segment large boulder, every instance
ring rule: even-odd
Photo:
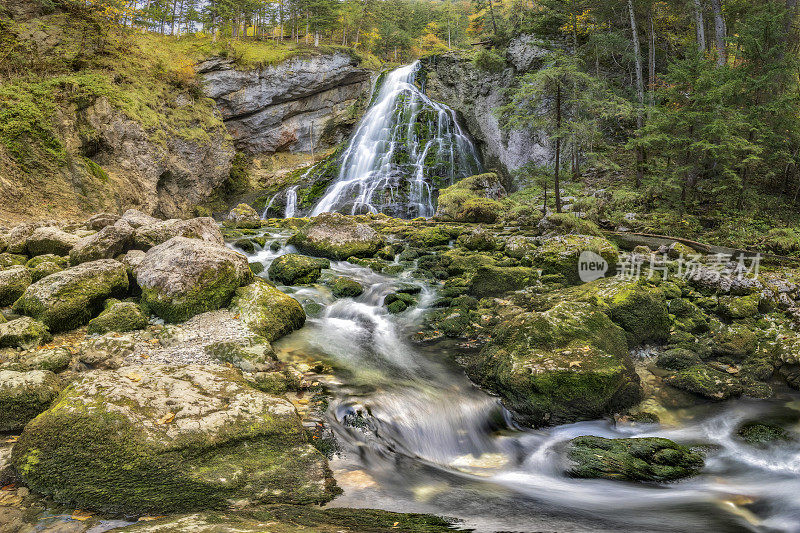
[[[0,307],[5,307],[12,304],[23,294],[25,290],[33,281],[29,270],[22,266],[15,266],[4,270],[0,270]]]
[[[480,353],[469,360],[466,369],[469,376],[481,386],[500,395],[504,402],[523,423],[536,426],[598,418],[634,404],[640,397],[639,380],[633,368],[624,331],[612,321],[601,308],[586,302],[562,301],[544,312],[514,312],[512,317],[500,323]]]
[[[16,313],[28,315],[44,323],[53,332],[67,331],[85,324],[101,310],[106,299],[125,295],[129,286],[128,275],[123,264],[110,258],[85,263],[50,275],[29,286],[13,307]]]
[[[536,272],[529,268],[521,267],[482,266],[477,268],[476,272],[471,281],[470,290],[470,294],[478,298],[494,296],[499,296],[505,293],[522,289],[529,285],[534,284],[537,278]]]
[[[124,221],[118,221],[117,223],[106,226],[96,233],[80,239],[70,251],[69,255],[73,264],[77,264],[100,259],[114,258],[126,251],[131,244],[134,233],[134,228]]]
[[[436,219],[470,222],[494,223],[503,213],[503,206],[498,200],[506,196],[506,192],[496,173],[486,173],[466,178],[440,191],[436,215]]]
[[[225,247],[198,239],[182,237],[174,237],[164,243],[151,248],[134,270],[137,282],[142,291],[142,301],[154,313],[168,322],[182,322],[197,314],[227,306],[236,288],[252,280],[252,275],[246,257]]]
[[[28,317],[21,317],[0,324],[0,348],[11,347],[28,350],[50,340],[51,336],[47,327],[43,323]]]
[[[98,213],[90,217],[84,224],[87,229],[97,231],[102,230],[103,228],[114,224],[120,220],[121,216],[116,214],[108,213],[102,212],[104,213]]]
[[[186,220],[172,219],[164,221],[160,221],[137,228],[134,235],[134,247],[146,251],[152,247],[163,243],[174,237],[183,237],[192,238],[220,245],[224,244],[224,239],[215,221],[209,217],[201,217]]]
[[[618,250],[611,242],[601,237],[582,235],[564,235],[545,239],[541,244],[532,254],[533,263],[535,268],[542,268],[542,275],[558,275],[571,284],[577,284],[583,281],[580,275],[579,264],[581,260],[581,255],[584,254],[584,259],[595,259],[599,261],[605,261],[606,267],[605,274],[614,274],[618,258]],[[587,271],[587,273],[601,273],[596,269]]]
[[[251,228],[253,229],[261,227],[262,220],[258,213],[254,208],[247,204],[243,203],[239,204],[230,211],[223,222],[226,227],[241,228]]]
[[[330,262],[326,259],[309,257],[297,254],[285,254],[275,259],[271,264],[268,270],[269,278],[274,282],[286,285],[305,284],[310,284],[315,282],[321,277],[321,269],[330,268]]]
[[[58,221],[47,221],[25,222],[12,227],[7,236],[7,252],[14,254],[24,254],[27,250],[26,246],[28,237],[32,234],[35,229],[48,226],[57,227]]]
[[[133,302],[122,302],[115,300],[109,300],[106,304],[105,310],[98,316],[89,321],[88,325],[87,332],[91,334],[104,334],[110,332],[125,332],[138,330],[146,328],[149,322],[139,305]]]
[[[147,225],[159,222],[160,220],[135,209],[129,209],[123,213],[121,220],[123,220],[135,229]]]
[[[275,340],[303,326],[306,318],[303,308],[297,301],[263,280],[257,280],[253,283],[237,289],[230,307],[251,330],[271,341]]]
[[[31,419],[47,409],[58,394],[60,389],[59,381],[52,372],[39,370],[28,372],[19,372],[7,370],[0,370],[0,432],[8,432],[21,430]]]
[[[293,244],[301,253],[337,260],[345,260],[350,257],[360,258],[373,256],[386,244],[384,238],[368,225],[356,222],[353,218],[337,213],[325,213],[314,218],[312,222],[289,239],[289,244]]]
[[[665,377],[663,381],[676,388],[681,389],[711,400],[720,401],[741,395],[743,390],[742,386],[736,378],[730,375],[703,364],[697,364],[677,371]]]
[[[52,254],[62,256],[68,255],[70,250],[81,238],[74,234],[68,233],[57,227],[47,226],[45,227],[36,228],[26,240],[26,248],[29,255],[34,256],[48,254]]]
[[[26,485],[58,502],[80,508],[130,515],[158,514],[252,504],[281,503],[307,504],[328,502],[337,492],[324,456],[312,446],[293,406],[287,400],[252,389],[237,370],[223,367],[150,365],[125,367],[115,371],[95,371],[64,389],[55,406],[29,423],[13,449],[12,462]]]
[[[567,456],[571,464],[567,471],[568,475],[580,478],[600,478],[633,481],[669,481],[689,477],[696,474],[704,465],[704,457],[701,453],[667,439],[658,437],[609,439],[595,436],[580,436],[569,441]]]

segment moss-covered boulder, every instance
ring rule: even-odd
[[[29,421],[48,408],[59,393],[60,387],[59,380],[52,372],[39,370],[27,372],[20,372],[5,370],[0,370],[0,432],[8,432],[21,430]]]
[[[342,276],[337,276],[328,281],[328,285],[330,286],[331,292],[337,298],[353,298],[362,294],[364,290],[360,283],[352,279]]]
[[[28,258],[26,255],[4,252],[0,254],[0,268],[7,268],[16,265],[26,265]]]
[[[0,323],[0,348],[10,347],[21,348],[27,350],[49,341],[52,338],[46,325],[29,317],[22,317],[6,322]]]
[[[59,272],[64,269],[56,263],[48,261],[36,265],[36,267],[30,270],[30,273],[32,282],[36,282],[52,274]]]
[[[230,306],[231,310],[239,315],[240,319],[254,332],[264,337],[269,341],[273,341],[303,326],[305,322],[306,315],[299,302],[263,280],[257,280],[253,283],[237,289]]]
[[[288,243],[293,245],[302,253],[337,260],[345,260],[351,256],[361,258],[374,256],[386,243],[383,237],[368,225],[357,222],[354,218],[336,213],[325,213],[316,217],[306,226],[289,239]]]
[[[669,301],[668,306],[670,314],[674,316],[673,324],[676,329],[692,333],[703,333],[709,330],[709,316],[697,305],[685,298],[676,297]]]
[[[568,475],[580,478],[599,478],[632,481],[671,481],[696,475],[704,465],[704,458],[703,454],[664,438],[655,437],[610,439],[593,436],[580,436],[569,441],[567,454],[570,464],[567,470]]]
[[[495,328],[491,338],[478,355],[471,358],[467,365],[467,374],[480,385],[500,395],[506,405],[525,423],[536,425],[561,423],[597,418],[636,403],[640,395],[639,380],[633,369],[624,332],[598,307],[585,302],[563,301],[544,312],[521,312],[502,322]]]
[[[82,264],[50,275],[30,285],[12,307],[16,313],[30,316],[42,322],[53,332],[58,332],[76,328],[86,323],[101,310],[106,299],[125,295],[129,286],[127,271],[122,263],[109,259],[103,259]]]
[[[253,207],[244,203],[240,203],[230,211],[223,222],[223,225],[227,227],[238,228],[249,228],[253,229],[261,227],[262,219]]]
[[[742,423],[736,430],[736,435],[748,444],[758,447],[765,447],[775,443],[790,442],[792,439],[791,435],[782,427],[776,424],[753,421]]]
[[[473,222],[494,223],[503,213],[503,205],[499,200],[506,196],[506,192],[496,173],[486,173],[466,178],[444,189],[440,190],[436,215],[436,219],[466,222]]]
[[[134,209],[127,209],[120,218],[135,229],[146,225],[159,222],[160,220],[141,211]]]
[[[269,278],[273,281],[284,285],[309,284],[316,282],[320,278],[322,269],[330,268],[330,263],[327,259],[311,257],[297,254],[285,254],[275,259],[271,264],[268,270]]]
[[[683,370],[703,363],[698,354],[690,350],[683,348],[672,348],[658,355],[656,362],[658,367],[670,370]]]
[[[223,245],[224,241],[222,234],[216,222],[211,217],[199,217],[186,220],[171,219],[142,226],[136,229],[133,238],[133,245],[138,249],[147,251],[152,247],[166,242],[174,237],[182,237],[195,239],[214,244]]]
[[[22,266],[15,266],[4,270],[0,270],[0,307],[5,307],[10,305],[16,301],[24,292],[27,287],[33,282],[31,274],[29,270]]]
[[[757,350],[758,342],[755,332],[744,324],[733,324],[729,326],[722,326],[712,334],[712,349],[715,355],[720,356],[725,356],[735,359],[741,359],[753,354]]]
[[[275,503],[311,504],[329,501],[337,492],[325,459],[311,444],[292,405],[288,401],[251,388],[236,369],[195,366],[176,367],[148,365],[93,372],[64,390],[53,407],[26,426],[13,451],[11,460],[27,487],[69,506],[113,513],[141,515],[227,507],[236,501],[237,505]]]
[[[106,226],[96,233],[80,239],[70,251],[70,259],[73,264],[77,264],[89,261],[108,258],[114,258],[126,251],[133,243],[134,228],[124,221],[120,221],[114,224]]]
[[[499,296],[505,293],[522,289],[529,285],[534,284],[538,277],[536,272],[530,268],[520,267],[481,266],[477,268],[475,274],[472,278],[469,291],[472,295],[478,298],[494,296]]]
[[[42,263],[51,262],[56,264],[63,269],[70,267],[70,261],[69,257],[60,256],[52,254],[45,254],[30,258],[25,265],[29,269],[34,269]]]
[[[457,241],[459,245],[469,250],[476,251],[493,251],[498,248],[498,241],[492,232],[483,228],[477,228],[459,236]]]
[[[665,377],[665,382],[673,387],[684,390],[708,399],[717,401],[724,400],[741,395],[743,387],[735,377],[705,365],[694,365]]]
[[[731,319],[740,319],[753,317],[758,314],[760,297],[759,294],[753,294],[739,297],[733,296],[728,296],[720,297],[718,301],[717,312],[724,317]]]
[[[105,310],[97,317],[89,321],[88,325],[87,332],[91,334],[104,334],[110,332],[125,332],[143,329],[148,326],[148,319],[142,311],[141,307],[137,303],[131,302],[122,302],[115,300],[109,300],[106,304]]]
[[[614,274],[618,258],[618,250],[613,244],[604,238],[600,237],[581,235],[563,235],[544,240],[539,247],[535,249],[531,255],[534,268],[541,268],[544,275],[559,275],[567,282],[571,284],[577,284],[581,282],[579,271],[579,260],[583,252],[591,252],[601,257],[608,265],[607,274]]]
[[[253,278],[245,256],[223,246],[195,238],[175,237],[166,242],[151,248],[134,270],[137,282],[142,291],[142,303],[151,311],[168,322],[182,322],[197,314],[225,307],[230,301],[236,289]]]
[[[70,249],[81,239],[77,235],[68,233],[57,227],[46,226],[44,227],[36,228],[26,240],[26,249],[28,254],[32,256],[47,254],[52,254],[62,256],[69,254]]]
[[[405,311],[408,308],[417,304],[417,298],[415,295],[400,291],[396,291],[385,296],[384,303],[390,313],[395,314]]]

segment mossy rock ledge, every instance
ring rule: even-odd
[[[124,264],[109,258],[85,263],[50,275],[28,286],[13,307],[14,312],[32,317],[44,323],[53,333],[73,329],[86,323],[101,310],[106,299],[125,295],[129,287],[128,276]]]
[[[598,307],[586,302],[563,301],[544,312],[521,312],[496,326],[491,338],[478,355],[467,361],[466,370],[471,379],[483,387],[498,394],[506,405],[522,423],[538,426],[594,419],[633,405],[641,396],[640,385],[628,351],[625,333]]]
[[[305,254],[337,260],[345,260],[350,257],[364,258],[373,256],[386,245],[384,238],[375,230],[366,224],[356,222],[353,218],[337,213],[325,213],[314,218],[310,224],[300,230],[289,239],[288,243],[294,245],[300,252]]]
[[[571,463],[567,470],[568,475],[580,478],[600,478],[633,481],[671,481],[695,475],[704,465],[704,458],[702,454],[668,439],[655,437],[610,439],[593,436],[581,436],[571,440],[568,445],[567,457]]]
[[[134,271],[137,282],[142,291],[142,302],[151,311],[168,322],[182,322],[197,314],[227,306],[236,289],[252,280],[252,274],[245,256],[223,246],[193,238],[174,237],[169,240],[150,249]]]
[[[96,371],[73,383],[61,393],[54,406],[28,424],[13,449],[12,463],[27,486],[57,502],[78,508],[130,515],[159,514],[226,508],[232,505],[275,503],[309,504],[330,501],[338,491],[324,456],[312,446],[293,406],[287,400],[267,394],[248,386],[237,369],[199,366],[127,366],[115,371]]]

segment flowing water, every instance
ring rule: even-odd
[[[334,299],[323,285],[282,288],[302,302],[323,304],[322,311],[301,329],[274,344],[281,359],[325,360],[335,371],[325,379],[333,397],[326,416],[342,450],[330,463],[344,492],[331,506],[379,507],[397,511],[431,512],[463,519],[463,526],[486,532],[581,531],[800,531],[800,445],[794,441],[759,450],[743,444],[733,435],[740,422],[778,416],[798,422],[800,398],[786,391],[773,400],[728,402],[672,412],[674,425],[615,426],[611,421],[584,422],[537,430],[518,428],[497,400],[473,386],[453,360],[461,351],[452,345],[417,346],[408,341],[426,307],[435,299],[435,290],[414,280],[389,277],[343,262],[332,262],[332,272],[358,280],[366,289],[358,298]],[[699,476],[678,483],[654,484],[572,479],[564,476],[560,451],[567,439],[588,434],[608,437],[663,436],[685,444],[706,446],[707,465]],[[401,282],[421,284],[420,305],[400,315],[389,315],[381,301]],[[282,244],[279,250],[270,252],[269,245],[251,258],[268,265],[275,257],[294,250]],[[288,236],[276,231],[271,237],[283,244]]]
[[[430,99],[416,83],[419,69],[419,61],[385,74],[372,104],[359,124],[342,156],[338,175],[313,209],[312,215],[333,211],[355,214],[367,212],[382,212],[390,215],[411,218],[419,216],[429,217],[434,214],[437,189],[451,184],[458,179],[478,173],[481,167],[476,150],[469,137],[460,126],[452,109]]]

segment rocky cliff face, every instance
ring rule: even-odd
[[[468,56],[455,52],[423,59],[423,67],[427,74],[427,93],[431,98],[445,103],[459,112],[470,133],[478,143],[487,168],[496,168],[506,173],[511,173],[529,162],[544,163],[550,160],[550,150],[546,143],[538,138],[536,132],[524,130],[503,131],[493,110],[506,103],[505,90],[514,84],[516,75],[539,67],[544,51],[529,39],[521,38],[511,43],[505,68],[495,73],[477,68]]]
[[[211,59],[199,65],[198,70],[203,76],[205,93],[216,101],[228,130],[233,137],[237,148],[253,155],[280,152],[307,152],[327,148],[341,141],[347,134],[360,115],[359,103],[365,102],[371,86],[369,70],[358,67],[358,60],[342,52],[288,60],[283,63],[252,70],[237,70],[232,61],[220,58]]]

